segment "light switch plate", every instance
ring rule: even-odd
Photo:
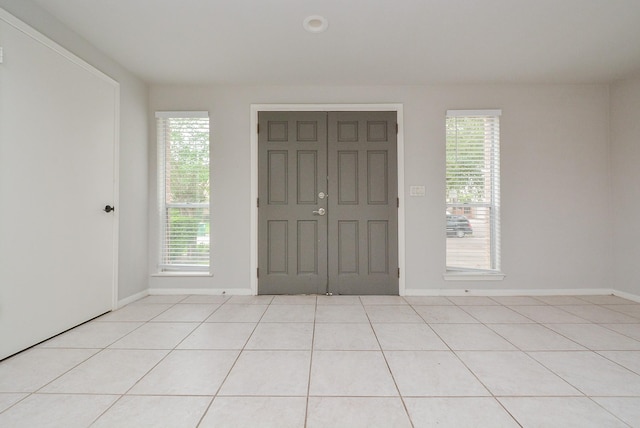
[[[409,195],[412,197],[424,197],[426,193],[425,188],[425,186],[410,186],[409,191]]]

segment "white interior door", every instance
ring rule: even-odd
[[[118,84],[0,9],[0,45],[4,50],[0,70],[0,359],[10,355],[112,309],[115,297],[117,212],[104,212],[105,205],[116,205],[116,168],[119,91]]]

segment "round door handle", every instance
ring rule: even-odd
[[[106,205],[104,209],[102,210],[108,213],[111,213],[109,212],[115,211],[115,207],[109,206],[111,205]]]
[[[319,208],[318,210],[314,210],[313,213],[313,214],[317,215],[324,216],[326,212],[324,208]]]

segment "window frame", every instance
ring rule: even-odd
[[[502,113],[501,109],[483,109],[481,110],[447,110],[445,124],[452,118],[461,117],[487,117],[495,122],[491,125],[497,128],[496,136],[490,140],[490,165],[489,172],[483,176],[490,176],[491,181],[488,201],[468,203],[452,203],[445,197],[445,212],[449,212],[450,208],[456,208],[461,211],[478,209],[486,209],[490,212],[489,219],[489,235],[490,269],[477,269],[469,267],[458,267],[448,266],[449,250],[445,249],[445,272],[442,277],[446,280],[502,280],[505,276],[501,270],[501,255],[500,182],[501,173],[500,168],[500,118]],[[449,134],[445,135],[445,147],[449,142]],[[447,177],[449,170],[447,164],[444,171]],[[485,144],[485,157],[487,148]],[[444,153],[448,153],[447,148]],[[449,239],[447,235],[444,239]],[[445,186],[445,190],[449,187]]]
[[[157,233],[158,243],[156,264],[158,275],[178,275],[185,274],[191,276],[210,276],[212,262],[211,239],[211,201],[210,196],[207,202],[167,202],[167,185],[166,181],[167,173],[166,153],[167,145],[170,141],[165,132],[166,121],[172,119],[207,119],[208,137],[207,143],[208,147],[208,175],[210,184],[211,170],[211,125],[208,111],[156,111],[155,116],[156,120],[157,160],[157,209],[158,229]],[[192,264],[176,264],[166,263],[167,235],[168,210],[179,208],[206,208],[209,213],[207,221],[209,232],[209,246],[207,263],[202,265]]]

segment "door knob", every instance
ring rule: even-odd
[[[324,208],[320,208],[317,210],[313,211],[313,214],[317,215],[324,216],[326,211],[325,210]]]

